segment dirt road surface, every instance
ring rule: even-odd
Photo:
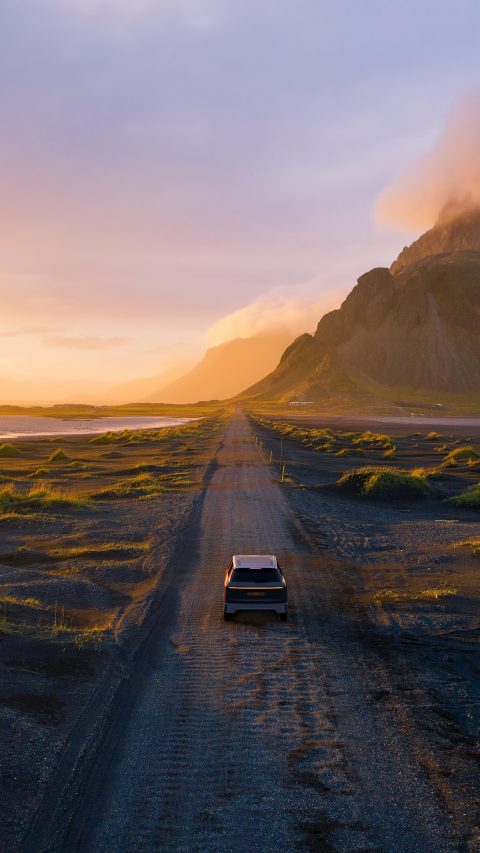
[[[283,491],[253,441],[248,421],[240,412],[228,423],[199,515],[179,553],[171,582],[165,581],[164,595],[150,639],[130,679],[128,698],[117,710],[110,731],[90,768],[87,785],[79,792],[74,813],[64,820],[64,837],[40,849],[118,853],[122,851],[204,852],[347,851],[367,853],[435,853],[462,850],[455,828],[428,771],[429,758],[403,712],[402,703],[374,654],[361,640],[353,618],[338,607],[334,571],[325,553],[316,549],[287,504]],[[290,610],[288,624],[269,614],[239,614],[229,623],[223,621],[221,600],[224,568],[232,553],[277,553],[289,582]],[[388,693],[390,702],[379,701]]]

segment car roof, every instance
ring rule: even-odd
[[[277,568],[277,558],[273,555],[264,555],[255,554],[251,555],[233,555],[233,564],[235,568]]]

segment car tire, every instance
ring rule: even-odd
[[[279,614],[280,621],[285,622],[288,620],[288,613],[286,612]]]
[[[232,617],[232,614],[224,610],[224,620],[226,621],[230,621]]]

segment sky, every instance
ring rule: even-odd
[[[186,363],[211,345],[233,337],[291,325],[292,331],[313,330],[323,311],[335,306],[368,268],[389,264],[418,231],[418,224],[401,217],[389,222],[375,214],[383,192],[436,145],[453,109],[480,86],[480,5],[474,0],[235,0],[2,0],[0,7],[0,379],[59,382],[92,397],[101,386],[161,372],[179,360]]]

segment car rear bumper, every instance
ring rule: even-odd
[[[278,614],[283,614],[287,613],[288,606],[286,602],[270,602],[265,601],[261,602],[224,602],[224,609],[226,613],[231,614],[242,611],[272,611]]]

